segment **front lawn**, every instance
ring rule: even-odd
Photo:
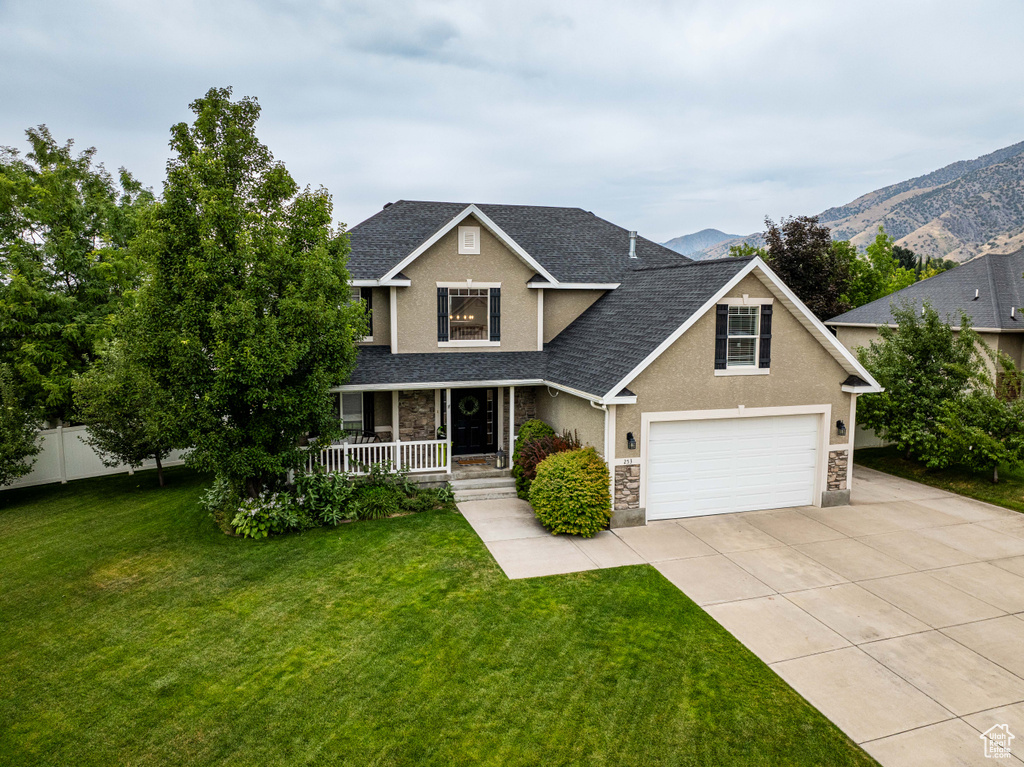
[[[1000,467],[999,472],[999,483],[993,484],[988,474],[978,474],[956,469],[929,469],[918,461],[907,458],[893,446],[881,448],[861,448],[854,452],[854,463],[873,469],[1014,510],[1024,512],[1024,473],[1020,470],[1013,471]]]
[[[168,472],[168,487],[160,491],[147,473],[0,494],[0,763],[15,765],[402,764],[586,765],[864,765],[875,763],[651,567],[646,566],[509,582],[461,515],[440,510],[375,522],[362,522],[259,542],[225,537],[195,505],[207,479],[181,469]]]

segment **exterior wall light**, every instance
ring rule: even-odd
[[[638,447],[633,433],[629,431],[626,436],[627,442],[627,448],[630,450],[634,450]]]
[[[843,420],[838,420],[836,423],[837,434],[840,436],[846,436],[847,432],[847,428]]]

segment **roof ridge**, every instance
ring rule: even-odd
[[[636,272],[643,271],[650,271],[681,268],[724,263],[741,263],[753,260],[754,256],[746,257],[726,257],[717,259],[693,260],[679,263],[667,264],[659,264],[648,266],[642,265],[635,267],[632,271]]]

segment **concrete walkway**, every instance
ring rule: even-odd
[[[458,506],[509,578],[524,578],[650,562],[883,765],[1024,765],[1019,759],[985,759],[982,732],[1004,723],[1016,737],[1013,753],[1024,756],[1024,515],[857,467],[852,506],[827,509],[807,507],[686,519],[600,533],[593,540],[549,535],[536,521],[528,504],[518,499],[464,503]]]

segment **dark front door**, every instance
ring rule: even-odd
[[[496,437],[494,432],[496,400],[493,390],[483,389],[455,389],[451,391],[452,403],[451,411],[454,428],[453,437],[453,455],[493,452],[496,448]]]

